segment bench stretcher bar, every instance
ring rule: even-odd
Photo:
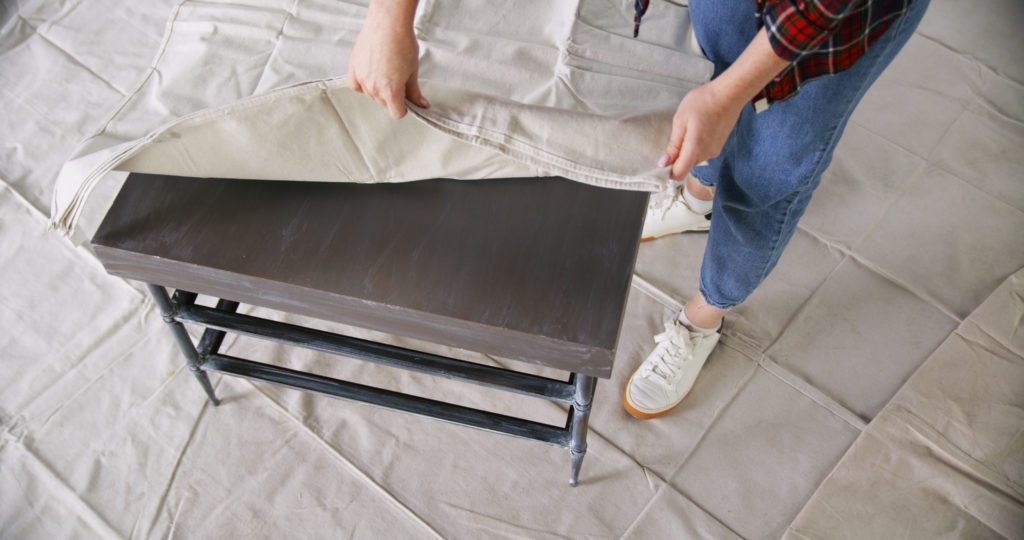
[[[576,486],[586,446],[586,434],[596,381],[595,377],[572,373],[567,382],[417,351],[237,313],[238,302],[220,299],[214,308],[194,304],[198,294],[179,290],[171,298],[163,286],[146,284],[186,358],[189,368],[199,381],[214,405],[219,404],[206,373],[215,372],[279,385],[299,390],[362,403],[570,449],[570,485]],[[387,390],[220,354],[219,349],[227,332],[480,385],[570,405],[565,427],[559,427],[524,419]],[[195,324],[207,328],[196,347],[181,323]]]

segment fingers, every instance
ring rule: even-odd
[[[377,90],[368,86],[364,87],[357,82],[354,83],[350,82],[350,86],[353,90],[364,94],[375,102],[379,106],[388,111],[391,116],[395,119],[400,119],[406,114],[407,110],[404,99],[404,94],[393,89]]]
[[[671,135],[664,155],[659,162],[659,167],[663,167],[673,163],[677,160],[685,137],[686,127],[684,123],[674,121]]]
[[[673,164],[670,176],[677,180],[683,180],[693,167],[695,167],[700,159],[698,155],[698,145],[691,137],[689,140],[685,140],[679,156]]]
[[[679,122],[674,122],[672,134],[665,153],[659,161],[658,166],[663,167],[671,165],[670,177],[676,180],[683,180],[690,171],[702,161],[699,145],[695,136],[687,137],[687,124]]]
[[[404,98],[404,92],[397,91],[392,86],[383,92],[381,97],[384,103],[384,106],[389,112],[394,119],[399,119],[405,116],[407,110]]]
[[[686,138],[686,124],[674,118],[673,126],[669,141],[664,154],[658,162],[658,167],[664,167],[672,165],[672,169],[669,176],[674,179],[679,179],[675,172],[675,163],[677,163],[683,145]]]
[[[350,64],[348,72],[349,86],[352,90],[358,93],[363,93],[363,89],[355,72],[354,66]]]
[[[415,79],[411,79],[404,92],[399,89],[389,88],[378,90],[369,86],[364,87],[355,76],[350,76],[349,83],[350,88],[355,92],[362,93],[373,100],[381,107],[387,110],[394,119],[399,119],[407,115],[406,97],[414,103],[423,108],[429,108],[429,102],[422,94]]]
[[[430,103],[422,94],[418,84],[418,75],[415,71],[410,78],[406,85],[406,97],[415,104],[423,108],[430,108]]]

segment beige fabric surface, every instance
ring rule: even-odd
[[[182,2],[168,23],[168,35],[150,72],[99,131],[78,148],[58,176],[50,214],[57,229],[71,233],[91,191],[111,169],[195,176],[321,181],[394,182],[444,176],[464,179],[554,174],[605,187],[667,192],[673,185],[665,169],[654,167],[669,132],[671,114],[686,91],[709,79],[713,67],[704,57],[673,44],[690,29],[685,7],[664,5],[660,24],[645,30],[643,41],[626,37],[625,13],[604,0],[579,0],[575,2],[521,1],[500,6],[475,0],[420,3],[415,24],[422,46],[420,76],[432,108],[412,110],[425,126],[411,119],[397,123],[349,89],[346,78],[322,78],[347,72],[347,57],[365,9],[360,3],[331,0],[254,0],[247,4]],[[201,89],[183,97],[181,85]],[[479,20],[497,21],[482,33]]]
[[[990,0],[980,4],[935,0],[914,38],[860,105],[792,243],[765,284],[727,319],[724,337],[683,406],[657,421],[635,421],[621,409],[621,389],[650,348],[664,318],[694,292],[705,236],[689,233],[642,245],[612,377],[598,385],[580,486],[568,488],[566,451],[358,405],[228,378],[213,378],[223,405],[210,407],[141,286],[107,276],[88,249],[47,230],[56,177],[65,162],[139,139],[189,114],[297,83],[336,77],[358,29],[359,10],[327,1],[21,0],[0,5],[0,341],[0,538],[711,538],[1020,537],[1024,526],[1024,457],[1020,441],[1024,387],[1024,160],[1024,44],[1017,27],[1024,9],[1018,0]],[[225,343],[226,353],[546,421],[561,422],[560,406],[240,338]],[[578,75],[598,63],[598,79],[619,76],[612,67],[630,46],[685,50],[687,37],[671,31],[682,13],[674,4],[654,1],[644,24],[645,44],[601,38],[620,47],[572,58]],[[538,168],[444,133],[421,116],[386,125],[436,134],[452,145],[444,166]],[[631,31],[630,1],[582,3],[577,40],[585,48],[594,26],[623,36]],[[467,62],[465,77],[486,76],[461,32],[441,32],[421,17],[425,59],[445,55]],[[245,307],[244,311],[491,364],[511,362],[397,337]],[[82,209],[78,240],[88,239],[124,173],[105,174]],[[558,59],[558,51],[528,43],[501,64]],[[455,29],[517,33],[526,29],[446,16]],[[624,104],[610,101],[602,113],[617,119]],[[677,76],[664,72],[650,80],[658,85]],[[380,115],[372,106],[352,114]],[[662,142],[647,151],[656,161]],[[168,64],[163,54],[186,55]],[[215,121],[195,129],[220,129]]]
[[[1019,324],[1024,314],[1024,270],[1010,277],[951,334],[877,416],[800,513],[788,531],[790,538],[831,538],[849,522],[861,523],[856,536],[880,537],[902,528],[920,537],[1016,538],[1024,531],[1024,438],[1021,433],[1024,423],[1024,330]]]

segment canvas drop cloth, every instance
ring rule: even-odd
[[[934,0],[919,30],[857,110],[792,242],[762,288],[727,318],[723,338],[683,406],[655,422],[634,421],[619,404],[625,381],[651,348],[664,318],[694,293],[705,235],[687,233],[641,246],[612,378],[599,382],[580,486],[568,488],[566,451],[237,379],[213,377],[223,405],[210,408],[141,285],[107,276],[85,244],[128,169],[300,175],[310,180],[399,181],[435,173],[468,178],[557,172],[584,181],[655,191],[664,179],[648,173],[663,147],[673,101],[707,74],[687,42],[684,7],[653,1],[637,41],[632,40],[632,1],[425,3],[417,21],[427,95],[435,106],[396,123],[340,81],[364,10],[356,4],[322,0],[8,0],[0,9],[0,538],[1020,538],[1024,529],[1024,159],[1024,42],[1018,28],[1024,9],[1019,0]],[[555,423],[565,416],[552,404],[237,337],[224,345],[229,354]],[[246,312],[490,364],[510,365],[510,361],[246,306]],[[79,218],[75,243],[47,230],[55,197],[64,226]],[[561,121],[588,129],[561,137]],[[206,152],[211,139],[223,150],[223,160]],[[434,154],[424,163],[410,140]],[[373,147],[355,160],[332,161]],[[640,89],[626,101],[615,93]]]
[[[169,24],[169,34],[153,69],[102,129],[78,149],[59,176],[50,213],[59,229],[70,232],[92,187],[112,169],[203,177],[360,182],[396,182],[438,177],[471,178],[559,175],[600,186],[666,192],[673,186],[666,169],[654,166],[668,137],[671,116],[686,91],[710,79],[712,66],[687,39],[689,26],[687,9],[669,4],[660,9],[663,20],[644,29],[644,40],[633,40],[623,6],[601,0],[550,2],[423,1],[417,11],[415,28],[422,44],[420,78],[433,107],[413,110],[412,118],[398,123],[348,88],[348,79],[327,77],[347,72],[347,57],[365,11],[364,5],[330,0],[257,0],[241,10],[220,5],[180,4]],[[233,79],[233,95],[213,90],[224,76]],[[181,87],[211,89],[183,97]]]

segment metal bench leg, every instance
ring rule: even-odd
[[[156,303],[164,321],[168,324],[175,339],[187,362],[188,367],[198,380],[214,406],[220,405],[216,396],[213,388],[206,373],[201,368],[201,363],[197,349],[181,323],[174,319],[174,312],[169,295],[164,287],[147,283],[148,288]]]
[[[586,437],[588,428],[588,422],[597,381],[596,377],[577,374],[573,374],[573,381],[575,392],[570,421],[570,458],[571,462],[570,471],[570,486],[576,486],[583,459],[587,449]]]

